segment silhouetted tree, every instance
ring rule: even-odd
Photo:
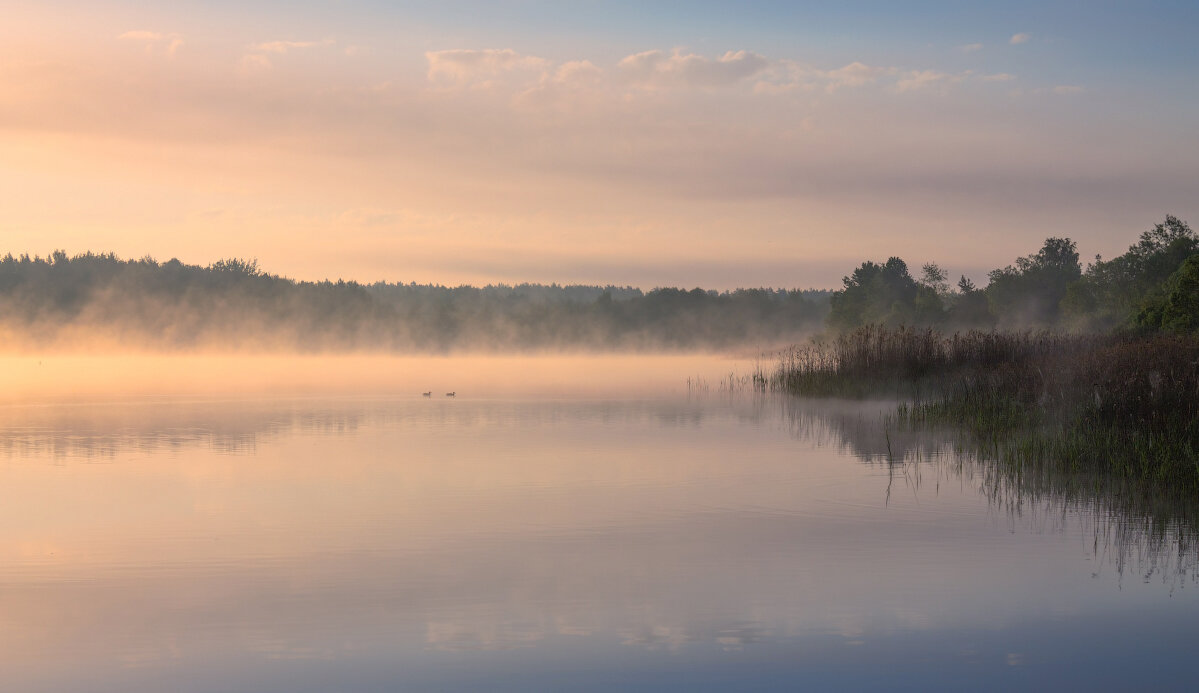
[[[1056,325],[1059,317],[1059,305],[1069,285],[1082,275],[1076,245],[1070,238],[1047,238],[1041,250],[1036,254],[1018,258],[1015,265],[989,272],[990,283],[985,290],[992,312],[1002,324],[1017,325],[1050,326]]]
[[[909,273],[906,263],[898,257],[891,257],[882,265],[869,261],[865,262],[849,276],[843,278],[843,288],[830,296],[829,325],[835,329],[848,330],[865,324],[898,325],[928,322],[939,313],[940,305],[934,290],[918,285]]]
[[[947,312],[946,322],[956,329],[988,329],[994,327],[995,319],[991,312],[986,294],[977,288],[971,280],[962,275],[957,284],[958,291],[953,297]]]
[[[1081,329],[1106,329],[1130,323],[1136,319],[1146,299],[1170,277],[1187,257],[1199,251],[1199,238],[1186,223],[1171,215],[1167,215],[1164,222],[1141,234],[1138,242],[1130,246],[1127,252],[1106,262],[1097,256],[1082,278],[1069,287],[1062,304],[1063,312],[1072,326]]]
[[[1162,287],[1148,298],[1145,306],[1137,316],[1137,324],[1144,328],[1183,333],[1192,333],[1199,332],[1199,254],[1194,254],[1187,258],[1181,265],[1164,283]]]

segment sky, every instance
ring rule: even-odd
[[[227,257],[255,258],[269,272],[297,278],[460,284],[544,282],[725,288],[760,286],[834,288],[860,261],[899,255],[915,268],[928,261],[975,278],[1037,250],[1048,235],[1074,238],[1084,258],[1117,254],[1169,213],[1199,225],[1199,4],[1192,2],[619,2],[306,0],[7,2],[0,46],[0,253],[103,252],[205,264]]]

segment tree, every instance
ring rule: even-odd
[[[1050,237],[1046,240],[1041,250],[1036,254],[1018,258],[1015,265],[989,272],[990,283],[985,290],[991,311],[1001,322],[1011,325],[1053,326],[1058,322],[1061,301],[1065,297],[1068,286],[1082,276],[1076,244],[1071,239]]]
[[[947,312],[947,321],[957,328],[987,329],[994,326],[995,320],[990,310],[986,294],[977,288],[970,279],[962,275],[957,284],[958,292],[953,298]]]
[[[921,278],[918,283],[934,291],[940,296],[944,297],[950,295],[950,287],[948,281],[948,272],[934,263],[927,263],[922,266],[922,273]]]
[[[843,289],[834,293],[830,298],[829,325],[835,329],[848,330],[865,324],[900,325],[932,322],[941,316],[941,306],[935,291],[921,286],[912,278],[904,261],[897,257],[891,257],[883,264],[867,261],[857,268],[852,275],[843,278]]]
[[[1146,305],[1137,315],[1137,323],[1144,328],[1177,332],[1199,332],[1199,254],[1194,254],[1185,260],[1177,270],[1164,283],[1161,289],[1146,301]]]
[[[1081,280],[1070,286],[1062,308],[1072,326],[1083,329],[1108,329],[1138,320],[1138,315],[1146,299],[1159,290],[1187,257],[1199,251],[1199,238],[1185,222],[1168,214],[1163,222],[1141,234],[1138,242],[1130,246],[1127,252],[1106,262],[1097,256]]]

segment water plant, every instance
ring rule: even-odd
[[[1173,334],[1066,335],[1047,332],[965,332],[946,336],[932,329],[884,328],[869,326],[826,340],[795,347],[780,354],[775,374],[763,376],[773,389],[799,395],[848,397],[893,396],[898,401],[893,424],[907,426],[952,426],[966,433],[975,448],[1020,470],[1035,464],[1073,472],[1110,474],[1193,495],[1199,493],[1199,337]]]

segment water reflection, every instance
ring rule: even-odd
[[[659,401],[540,402],[515,400],[466,403],[418,402],[407,399],[277,399],[155,400],[99,405],[14,406],[0,409],[0,457],[25,461],[48,459],[59,463],[109,461],[131,453],[146,454],[178,453],[192,448],[220,455],[253,455],[261,444],[293,436],[344,436],[366,427],[398,430],[544,427],[594,421],[605,427],[703,428],[708,421],[730,419],[750,428],[781,426],[794,438],[814,447],[840,451],[888,471],[887,501],[898,486],[913,493],[938,493],[942,484],[966,484],[976,489],[1015,526],[1022,517],[1034,531],[1066,531],[1072,523],[1084,525],[1093,536],[1095,553],[1113,557],[1120,571],[1132,566],[1148,575],[1189,572],[1196,554],[1196,504],[1110,479],[1026,468],[1014,473],[964,450],[961,436],[951,431],[916,431],[896,427],[885,422],[893,403],[734,395]],[[1162,555],[1170,555],[1171,568],[1163,568]]]
[[[802,672],[833,671],[841,684],[867,661],[901,662],[923,645],[944,652],[941,672],[910,679],[924,683],[986,670],[997,687],[1020,682],[1016,670],[1045,672],[1114,646],[1096,636],[1107,623],[1129,630],[1130,613],[1154,616],[1146,635],[1167,673],[1199,608],[1183,587],[1193,583],[1194,544],[1174,525],[1111,511],[1130,506],[1010,475],[956,451],[953,437],[885,430],[878,420],[887,405],[715,397],[676,401],[223,400],[5,409],[0,427],[4,503],[0,507],[0,669],[23,690],[92,690],[181,689],[317,690],[410,687],[553,687],[554,672],[603,671],[614,661],[632,678],[558,681],[580,687],[662,683],[688,688],[740,681],[794,683]],[[1134,568],[1150,582],[1123,580],[1123,571]]]
[[[1018,466],[1001,464],[976,449],[968,437],[953,429],[913,429],[894,425],[894,403],[783,398],[775,401],[762,399],[762,409],[778,408],[797,438],[826,440],[868,464],[884,466],[893,481],[902,481],[903,486],[936,494],[943,484],[964,484],[976,489],[989,502],[991,509],[1007,518],[1013,531],[1018,527],[1037,532],[1064,532],[1074,529],[1091,538],[1092,552],[1114,567],[1120,575],[1130,570],[1147,579],[1156,576],[1174,584],[1194,576],[1199,550],[1199,500],[1164,488],[1150,480],[1136,482],[1100,474],[1063,473],[1056,468],[1028,463]]]

